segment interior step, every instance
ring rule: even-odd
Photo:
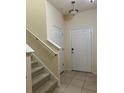
[[[32,68],[37,67],[38,67],[38,61],[32,61],[31,64]]]
[[[42,72],[44,67],[42,66],[34,68],[32,70],[32,78],[33,78],[38,75]]]
[[[43,73],[39,75],[34,78],[32,84],[33,91],[34,91],[41,86],[46,82],[49,80],[50,80],[50,74],[48,73]]]
[[[54,80],[50,79],[50,80],[46,82],[43,86],[39,87],[38,89],[33,92],[34,93],[52,93],[57,86],[57,80]]]

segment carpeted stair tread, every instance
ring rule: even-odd
[[[50,80],[46,82],[43,86],[39,87],[35,92],[32,93],[52,93],[52,92],[57,86],[57,80],[54,80],[50,79]]]
[[[41,66],[39,67],[35,67],[37,68],[32,69],[32,74],[38,71],[43,69],[45,67]]]
[[[50,76],[50,74],[48,73],[45,73],[41,74],[35,77],[32,82],[32,86],[34,86],[39,82],[40,82],[46,78]]]

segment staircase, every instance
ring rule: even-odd
[[[32,77],[32,92],[35,93],[52,93],[57,86],[58,86],[58,82],[57,81],[49,72],[35,56],[32,56],[31,60],[32,60],[31,64],[32,72],[31,71]]]

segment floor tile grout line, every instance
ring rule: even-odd
[[[71,79],[71,80],[69,84],[68,83],[67,88],[66,86],[63,92],[64,93],[66,92],[64,91],[68,88],[72,81],[75,76]]]
[[[65,93],[65,91],[69,86],[73,80],[75,76],[71,79],[71,81],[67,86],[67,88],[66,86],[63,93]],[[85,84],[85,80],[80,80],[83,81],[84,81]],[[82,89],[81,87],[81,91],[82,93]],[[83,83],[82,88],[84,85]],[[78,80],[80,79],[75,79]],[[75,75],[76,75],[76,74],[75,73]],[[86,77],[85,78],[86,80]]]
[[[86,76],[85,79],[81,89],[81,93],[82,93],[83,90],[86,82]]]
[[[84,79],[80,79],[76,78],[78,79],[74,78],[81,73],[77,74],[79,73],[73,73],[69,75],[71,76],[70,79],[71,79],[69,83],[66,83],[65,87],[62,92],[62,93],[66,93],[67,88],[69,87],[74,79],[77,80],[83,81],[83,83],[81,87],[81,91],[80,92],[82,93],[85,88],[85,87],[87,80],[88,74],[86,72],[85,77]],[[70,73],[65,73],[68,75]],[[69,78],[69,77],[68,76],[68,78]],[[87,87],[86,88],[87,90]]]

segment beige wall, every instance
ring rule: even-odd
[[[27,3],[26,8],[26,28],[32,32],[36,35],[42,40],[45,40],[47,36],[46,27],[46,15],[45,11],[46,13],[45,0],[26,0],[26,5]]]
[[[97,35],[97,16],[96,12],[97,13],[96,9],[88,10],[81,13],[80,13],[74,17],[67,16],[63,18],[62,14],[50,3],[47,0],[46,4],[46,8],[47,12],[46,10],[47,26],[47,34],[48,38],[50,37],[52,29],[54,25],[61,27],[64,29],[64,33],[65,41],[64,39],[65,44],[64,49],[65,47],[65,69],[72,69],[71,57],[69,56],[71,56],[70,53],[71,55],[70,51],[71,53],[70,48],[70,32],[72,27],[83,27],[92,26],[93,28],[93,48],[92,46],[93,50],[93,59],[92,70],[95,74],[97,71],[97,50],[96,52],[97,48],[97,44],[96,46],[97,38],[96,39]]]
[[[57,26],[63,29],[64,29],[64,20],[62,15],[50,2],[46,1],[46,11],[47,25],[47,35],[49,39],[51,35],[51,31],[52,31],[54,26]]]
[[[97,20],[97,10],[95,9],[85,11],[80,13],[73,17],[65,17],[65,21],[64,22],[63,17],[61,13],[54,7],[48,2],[45,1],[47,0],[35,0],[37,1],[31,0],[27,0],[27,28],[35,34],[42,40],[46,40],[50,35],[51,30],[52,32],[52,28],[55,24],[56,25],[63,28],[64,30],[65,44],[64,48],[65,54],[65,69],[72,69],[71,59],[70,54],[71,54],[70,43],[70,34],[71,28],[76,27],[85,27],[89,26],[93,27],[93,61],[92,70],[95,74],[97,71]],[[55,67],[56,67],[55,63],[57,64],[59,64],[55,62],[52,68],[51,67],[49,68],[53,69],[56,74],[57,72],[54,68]],[[47,63],[46,63],[46,64],[50,65]],[[45,55],[44,57],[46,58]],[[57,68],[55,69],[57,70]]]
[[[37,36],[40,40],[45,42],[47,38],[47,27],[46,23],[47,25],[46,20],[46,0],[27,0],[26,11],[26,26],[27,30],[31,31],[31,32]],[[58,60],[58,55],[53,57],[53,55],[52,57],[49,51],[48,53],[48,49],[47,51],[40,43],[38,43],[36,39],[32,38],[29,32],[27,32],[26,35],[26,43],[30,46],[31,46],[34,51],[35,49],[35,53],[39,58],[40,59],[44,62],[44,63],[51,71],[51,73],[52,71],[59,80],[59,75],[60,77],[59,73]]]
[[[80,13],[73,17],[66,16],[65,19],[65,31],[66,29],[65,33],[66,31],[65,36],[65,69],[72,69],[72,65],[71,61],[70,57],[71,59],[71,51],[70,46],[71,48],[70,43],[70,33],[72,28],[75,27],[89,27],[89,26],[93,28],[93,45],[92,50],[93,48],[93,53],[92,72],[96,73],[97,71],[97,9],[91,9]]]

